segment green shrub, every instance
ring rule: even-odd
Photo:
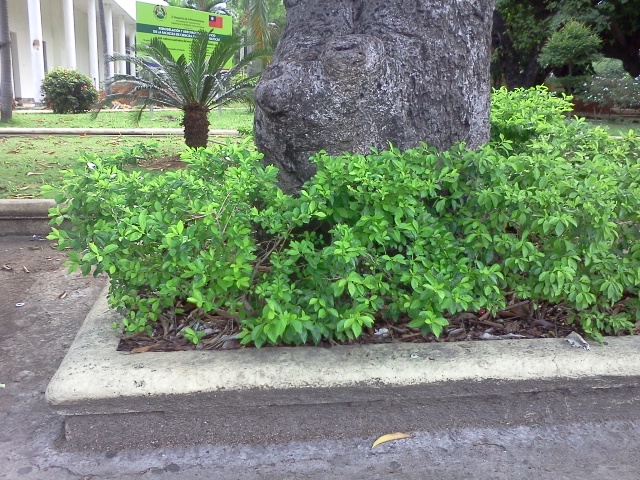
[[[503,138],[472,152],[459,145],[441,153],[425,145],[405,152],[393,148],[364,155],[329,156],[321,152],[314,157],[319,172],[295,198],[276,188],[276,170],[260,164],[260,156],[250,143],[186,152],[189,169],[157,175],[120,169],[116,159],[87,158],[85,169],[66,173],[66,194],[56,199],[61,205],[52,210],[54,225],[68,219],[72,225],[67,231],[54,228],[50,238],[71,249],[70,264],[85,273],[106,271],[111,278],[110,304],[124,314],[123,326],[128,333],[148,331],[152,321],[170,322],[181,312],[217,313],[241,324],[241,342],[260,345],[318,343],[324,339],[348,340],[356,338],[378,318],[409,318],[411,327],[439,336],[452,313],[485,309],[495,311],[503,306],[507,292],[514,292],[519,299],[564,304],[583,329],[594,336],[632,328],[632,312],[637,312],[640,275],[639,213],[640,209],[640,140],[630,134],[616,141],[600,129],[588,129],[582,121],[564,121],[564,105],[551,98],[548,112],[526,128],[528,141],[517,145]],[[195,344],[200,339],[192,324],[184,337]],[[502,126],[509,120],[493,119]]]
[[[42,86],[42,91],[45,96],[45,101],[48,107],[52,109],[55,113],[78,113],[87,112],[98,99],[98,94],[92,83],[91,79],[85,75],[75,70],[71,69],[57,68],[46,74]]]
[[[500,141],[501,137],[514,143],[517,148],[525,145],[528,140],[538,135],[551,133],[555,128],[562,128],[566,120],[564,113],[572,111],[571,97],[564,94],[560,97],[551,94],[543,84],[530,89],[518,88],[508,91],[505,86],[493,91],[491,110],[491,141]]]

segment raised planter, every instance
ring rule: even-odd
[[[561,423],[568,417],[589,420],[595,405],[611,418],[623,418],[640,403],[640,337],[608,338],[606,346],[595,346],[589,351],[572,348],[561,339],[360,346],[246,349],[231,351],[195,351],[131,354],[116,351],[118,339],[111,325],[119,316],[107,307],[105,290],[88,316],[69,351],[47,388],[46,397],[53,408],[65,417],[65,437],[68,447],[111,449],[201,443],[272,442],[318,438],[361,437],[399,431],[433,430],[469,426]]]
[[[50,232],[48,210],[55,206],[55,201],[47,199],[0,199],[0,235],[32,235],[36,234],[41,235]]]

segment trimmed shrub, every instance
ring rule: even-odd
[[[42,91],[45,96],[45,101],[48,107],[52,109],[54,113],[81,113],[89,111],[94,103],[98,100],[98,93],[93,86],[91,79],[85,75],[73,69],[57,68],[46,74],[42,86]]]
[[[528,140],[517,143],[503,137],[473,152],[460,145],[441,153],[426,145],[403,152],[393,148],[364,155],[330,156],[320,151],[313,159],[319,170],[296,197],[284,194],[276,185],[276,169],[261,165],[261,157],[250,143],[189,151],[184,156],[190,168],[161,175],[119,169],[114,159],[85,158],[86,167],[66,174],[66,193],[56,199],[61,205],[52,210],[54,226],[68,219],[73,226],[67,231],[54,228],[49,238],[58,240],[60,248],[71,247],[70,264],[84,273],[107,272],[111,278],[110,305],[123,313],[126,333],[149,331],[151,322],[171,323],[179,313],[220,315],[240,324],[242,343],[299,345],[333,339],[343,341],[356,338],[378,318],[409,319],[409,326],[437,336],[455,312],[502,309],[508,291],[535,304],[562,304],[572,319],[594,337],[632,328],[637,317],[640,280],[640,158],[640,139],[630,134],[616,141],[603,130],[564,119],[564,106],[551,97],[547,112],[536,89],[532,108],[538,111],[538,125],[530,121],[525,130]],[[504,126],[511,120],[494,118],[494,122]]]

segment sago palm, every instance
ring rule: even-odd
[[[155,38],[148,43],[137,46],[135,55],[115,54],[110,58],[114,61],[130,62],[136,66],[136,76],[125,74],[116,74],[111,82],[112,93],[95,106],[97,111],[114,101],[124,101],[138,108],[138,120],[145,108],[154,105],[177,108],[184,112],[181,124],[184,128],[185,143],[191,148],[206,147],[209,127],[208,114],[212,109],[234,100],[251,100],[257,75],[243,76],[243,68],[252,61],[264,55],[264,51],[257,51],[245,57],[226,71],[225,67],[239,49],[244,47],[242,39],[236,36],[223,37],[221,41],[216,43],[212,52],[208,54],[209,42],[209,32],[201,31],[192,39],[189,58],[182,54],[176,59],[162,40]]]

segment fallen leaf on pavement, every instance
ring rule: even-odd
[[[405,433],[399,432],[394,432],[396,433],[387,434],[380,437],[372,444],[372,449],[381,444],[387,442],[395,440],[411,438],[411,435]]]
[[[578,348],[582,348],[585,350],[590,350],[590,346],[588,342],[576,332],[572,332],[564,338],[572,347]]]

